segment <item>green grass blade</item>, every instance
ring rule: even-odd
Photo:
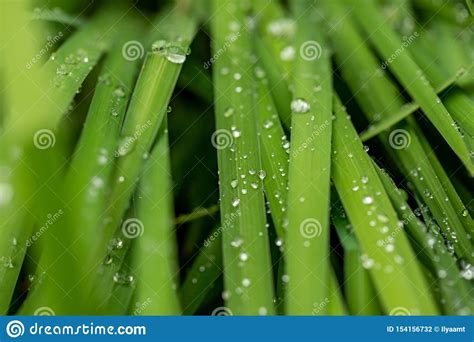
[[[428,118],[442,135],[470,172],[474,173],[474,163],[471,157],[465,140],[458,130],[456,124],[419,67],[413,60],[408,51],[399,48],[404,45],[402,41],[384,20],[373,0],[363,0],[362,4],[358,4],[354,7],[354,12],[359,22],[364,28],[377,50],[387,61],[388,66],[414,99],[420,106]],[[396,58],[391,57],[395,50],[398,54]]]
[[[276,109],[270,93],[268,80],[263,69],[257,66],[255,69],[255,73],[257,88],[257,111],[261,153],[263,172],[260,176],[264,181],[264,189],[270,208],[272,217],[278,237],[283,243],[285,236],[285,226],[287,222],[286,214],[287,210],[287,201],[289,142],[285,134]]]
[[[72,36],[63,43],[56,52],[52,54],[50,58],[43,67],[44,80],[51,79],[50,83],[43,90],[49,95],[41,101],[50,101],[54,98],[55,106],[54,111],[48,113],[48,117],[58,122],[66,111],[80,86],[104,53],[109,49],[115,37],[119,32],[120,22],[124,16],[124,10],[119,7],[115,8],[108,6],[99,11],[81,28]],[[38,103],[37,108],[43,109],[42,103]],[[56,75],[50,79],[49,75]]]
[[[215,15],[211,23],[213,36],[213,52],[217,53],[223,46],[228,45],[227,51],[218,58],[213,66],[217,132],[213,136],[215,145],[218,149],[218,162],[220,177],[221,214],[223,229],[224,282],[226,291],[226,304],[235,315],[274,314],[272,275],[267,231],[265,227],[265,213],[263,191],[263,183],[258,174],[262,170],[259,149],[256,112],[253,101],[254,92],[253,75],[246,73],[253,66],[250,57],[252,43],[249,29],[246,25],[243,4],[217,0],[213,2]],[[238,29],[241,35],[229,45],[228,38],[236,34]]]
[[[195,313],[205,301],[209,294],[216,286],[215,284],[223,273],[222,246],[222,228],[220,227],[213,230],[209,236],[205,241],[191,267],[187,274],[179,292],[184,315],[191,315]]]
[[[263,65],[267,72],[268,78],[272,88],[272,95],[282,121],[285,127],[289,129],[291,124],[291,113],[290,109],[291,95],[288,85],[290,81],[295,56],[295,52],[293,42],[295,27],[295,23],[293,19],[286,16],[283,7],[275,1],[264,0],[266,1],[257,1],[253,3],[254,12],[258,20],[258,34],[255,38],[256,42],[255,47]]]
[[[430,208],[435,216],[438,223],[441,228],[445,233],[447,238],[453,245],[453,247],[459,257],[470,261],[474,261],[472,254],[472,244],[461,220],[463,210],[457,213],[453,205],[457,206],[457,201],[451,203],[446,201],[447,195],[430,162],[429,158],[419,158],[419,156],[423,156],[425,152],[416,134],[413,134],[410,138],[410,145],[406,148],[412,151],[404,160],[405,165],[410,171],[414,185],[423,200]],[[466,216],[466,228],[470,222]],[[443,197],[443,201],[436,200]]]
[[[111,181],[117,144],[126,110],[134,86],[135,78],[138,68],[138,60],[134,61],[125,59],[122,52],[124,44],[140,35],[142,26],[139,21],[130,19],[127,23],[124,23],[121,37],[110,52],[104,62],[86,120],[68,170],[66,178],[67,186],[72,198],[70,204],[72,208],[70,215],[70,222],[71,228],[77,235],[77,251],[79,260],[87,260],[90,254],[87,246],[91,246],[97,238],[97,232],[102,223],[102,215],[107,202]],[[86,264],[90,265],[91,260]]]
[[[124,315],[129,314],[129,309],[136,287],[133,277],[132,261],[134,252],[132,248],[126,248],[122,257],[123,261],[120,265],[114,279],[116,281],[106,284],[109,290],[94,309],[95,309],[95,314],[100,313],[110,315]],[[139,315],[139,312],[131,312],[135,315]],[[149,304],[148,300],[141,303]]]
[[[329,271],[329,276],[327,304],[327,315],[338,316],[348,315],[346,304],[343,299],[341,288],[337,280],[334,270],[331,267]],[[317,305],[313,309],[313,315],[320,315],[321,307],[321,303],[319,309],[316,313]]]
[[[333,165],[332,178],[347,214],[363,250],[362,265],[369,270],[379,294],[382,305],[387,313],[398,307],[402,307],[414,314],[436,314],[437,312],[432,296],[423,277],[415,256],[404,235],[397,235],[390,244],[380,247],[378,241],[382,241],[397,229],[399,222],[396,214],[377,174],[369,158],[363,150],[363,146],[342,105],[337,101],[335,105],[335,114],[336,118],[333,123],[333,147],[336,155],[333,159]],[[400,290],[405,296],[399,296]]]
[[[361,264],[362,251],[358,242],[353,232],[353,228],[348,220],[341,203],[337,201],[333,206],[331,210],[331,218],[335,227],[344,250],[344,282],[345,294],[347,298],[347,304],[349,311],[352,315],[380,315],[381,311],[376,292],[368,271]]]
[[[416,132],[418,132],[419,140],[422,147],[430,162],[431,166],[436,174],[453,208],[464,227],[467,233],[471,235],[474,234],[474,221],[464,203],[463,203],[446,172],[426,139],[421,133],[420,129],[416,127]]]
[[[177,315],[181,313],[180,305],[177,293],[178,283],[178,273],[176,239],[174,228],[173,190],[169,154],[167,126],[164,123],[156,145],[148,160],[139,185],[136,207],[137,219],[129,222],[128,229],[124,224],[125,235],[130,234],[137,239],[134,251],[136,279],[137,287],[135,297],[138,302],[150,302],[140,314],[145,315]]]
[[[366,141],[374,137],[406,118],[420,109],[420,105],[416,103],[408,103],[403,105],[401,109],[395,112],[385,116],[381,120],[371,124],[365,131],[360,134],[361,141]],[[454,85],[457,80],[463,75],[463,72],[459,72],[447,79],[439,85],[434,82],[436,92],[440,93],[444,91]],[[447,103],[446,105],[449,109]]]
[[[381,73],[380,65],[368,48],[350,20],[346,17],[346,20],[338,21],[338,25],[331,29],[331,35],[337,63],[343,77],[369,121],[375,121],[378,116],[383,117],[398,110],[404,103],[399,97],[397,90],[388,78]],[[379,140],[384,146],[386,151],[397,164],[402,171],[415,186],[421,197],[426,193],[432,195],[434,199],[425,201],[435,215],[439,225],[446,231],[453,229],[459,230],[462,225],[458,214],[451,203],[446,200],[447,195],[431,166],[424,158],[419,158],[429,152],[416,148],[414,143],[409,143],[410,137],[414,138],[419,134],[415,129],[417,123],[412,120],[407,120],[408,124],[397,126],[395,130],[390,133],[384,132],[379,135]],[[336,1],[324,2],[329,22],[345,16],[345,9]],[[402,145],[396,144],[395,136],[402,139]],[[353,73],[353,68],[360,70],[359,74]],[[430,183],[422,181],[430,178]]]
[[[159,41],[154,53],[148,53],[136,84],[122,129],[121,136],[116,152],[118,156],[116,170],[114,175],[113,190],[109,199],[109,206],[106,211],[106,216],[108,221],[103,230],[104,234],[95,244],[92,248],[94,256],[103,254],[114,231],[118,226],[127,208],[146,158],[167,112],[168,104],[177,81],[187,50],[196,30],[196,24],[193,18],[187,17],[180,13],[169,15],[162,20],[168,25],[167,21],[175,21],[174,31],[168,32],[168,36],[162,36],[163,40]],[[182,38],[179,42],[175,40],[178,35]]]
[[[433,276],[440,285],[441,292],[444,299],[441,303],[444,309],[444,313],[452,315],[459,315],[472,313],[473,309],[473,305],[470,300],[469,287],[466,280],[460,277],[460,273],[456,264],[456,260],[448,250],[443,238],[440,236],[438,227],[428,230],[418,217],[422,215],[426,217],[426,213],[429,209],[422,204],[417,210],[417,212],[413,212],[404,197],[402,193],[396,186],[388,174],[376,166],[377,171],[386,191],[389,196],[392,203],[401,218],[408,233],[413,240],[415,245],[419,251],[418,257],[430,270]],[[433,228],[436,224],[430,223]],[[397,234],[402,233],[401,229]],[[428,222],[433,221],[431,218]]]
[[[311,314],[314,303],[321,303],[327,296],[329,241],[329,211],[332,99],[332,74],[330,62],[330,56],[324,43],[323,24],[314,21],[315,13],[310,1],[294,1],[294,16],[298,18],[296,40],[300,53],[297,57],[293,75],[294,89],[292,105],[291,149],[289,169],[288,220],[286,254],[287,272],[290,279],[287,290],[286,312],[291,315]],[[316,30],[307,30],[313,26]],[[314,55],[310,55],[312,48]],[[320,314],[325,314],[323,309]]]
[[[465,0],[466,7],[468,10],[471,16],[474,16],[474,6],[472,2],[472,0]]]
[[[84,20],[80,17],[71,15],[64,11],[60,8],[51,9],[47,8],[42,9],[38,8],[33,11],[32,20],[41,20],[59,23],[69,26],[75,27],[79,27],[84,25]]]

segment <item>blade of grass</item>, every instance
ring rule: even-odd
[[[119,32],[120,22],[125,14],[124,9],[119,6],[106,6],[98,11],[88,22],[61,45],[57,51],[53,53],[42,69],[45,80],[51,80],[43,90],[47,95],[41,101],[54,101],[55,105],[54,111],[48,113],[46,116],[57,122],[61,119],[84,80],[98,62],[101,57],[110,47],[114,39]],[[37,103],[36,108],[43,109],[43,103]],[[49,75],[56,75],[50,79]]]
[[[443,236],[441,236],[439,228],[428,210],[422,210],[422,215],[427,225],[434,236],[434,244],[433,248],[437,256],[436,261],[438,262],[437,269],[434,278],[437,280],[441,294],[440,302],[444,308],[444,312],[449,315],[470,315],[474,310],[472,288],[472,284],[468,281],[472,279],[472,267],[469,263],[466,275],[459,271],[455,258],[446,246]]]
[[[474,101],[458,86],[455,85],[450,87],[446,93],[441,96],[443,102],[457,124],[462,131],[468,134],[470,140],[472,140],[474,136],[474,120],[470,120],[469,116],[465,114],[474,112]],[[443,78],[445,78],[448,73],[446,69],[431,60],[430,53],[431,51],[426,50],[421,46],[415,46],[409,48],[416,62],[422,67],[430,82],[435,85],[441,84]]]
[[[404,44],[397,35],[386,23],[373,0],[363,0],[363,3],[353,7],[355,15],[359,23],[370,36],[369,37],[377,50],[388,62],[388,66],[410,94],[420,106],[428,118],[442,135],[470,172],[474,174],[474,163],[471,157],[464,138],[457,129],[456,125],[451,116],[444,106],[429,82],[423,72],[413,60],[408,51],[400,48]],[[395,59],[390,56],[396,52],[400,52]]]
[[[255,69],[255,74],[257,89],[257,102],[258,124],[263,172],[259,175],[263,180],[265,193],[269,204],[274,225],[278,236],[283,244],[285,236],[285,226],[287,222],[286,214],[287,208],[288,166],[289,142],[285,134],[269,89],[269,82],[263,69],[258,66]]]
[[[463,230],[463,223],[461,222],[462,212],[456,212],[454,208],[459,205],[457,200],[444,207],[435,199],[444,196],[444,203],[449,198],[436,174],[428,157],[422,158],[416,156],[423,156],[425,152],[416,134],[410,137],[410,145],[406,148],[411,149],[413,153],[408,154],[404,161],[411,173],[414,185],[426,204],[431,208],[433,208],[433,212],[436,216],[438,223],[441,222],[440,226],[445,233],[447,240],[451,242],[456,253],[460,257],[470,261],[474,261],[473,257],[471,253],[472,245],[467,232],[467,228]],[[464,226],[469,227],[471,223],[467,216],[464,220]]]
[[[329,284],[327,302],[327,315],[338,316],[348,315],[346,304],[343,299],[341,288],[337,280],[334,270],[330,267],[329,274]],[[316,313],[314,307],[313,312],[314,315],[320,315],[320,310]]]
[[[163,19],[163,27],[169,27],[169,21],[174,22],[173,30],[168,32],[162,37],[160,32],[156,38],[161,40],[157,42],[154,53],[148,53],[136,84],[128,110],[123,125],[120,140],[116,152],[117,160],[113,183],[113,190],[109,198],[109,204],[104,216],[108,219],[103,229],[103,233],[91,248],[93,257],[97,260],[101,259],[113,233],[118,226],[128,206],[142,168],[158,131],[167,112],[168,104],[185,58],[185,54],[195,33],[196,25],[194,18],[188,17],[186,13],[176,12],[171,15],[166,15]]]
[[[466,6],[469,11],[471,16],[473,16],[474,14],[474,6],[472,2],[472,0],[465,0]]]
[[[297,57],[293,74],[294,89],[292,105],[291,151],[289,167],[288,200],[288,221],[286,254],[287,272],[290,279],[287,290],[286,312],[291,315],[311,314],[314,303],[322,303],[327,296],[329,241],[329,204],[332,104],[332,74],[329,54],[324,43],[323,26],[317,19],[317,15],[310,1],[296,1],[292,3],[294,16],[298,18],[296,38],[296,46],[300,47],[300,53]],[[316,49],[316,58],[307,52],[311,49]],[[315,27],[314,31],[308,29],[308,27]],[[319,314],[325,314],[324,308]]]
[[[469,287],[465,280],[459,276],[459,272],[454,258],[448,250],[443,239],[438,232],[438,227],[428,230],[418,217],[425,214],[429,209],[420,202],[420,209],[417,213],[413,212],[408,204],[405,200],[402,193],[396,186],[390,176],[376,165],[375,168],[394,207],[403,221],[405,227],[410,236],[413,240],[419,251],[420,258],[430,270],[439,283],[441,292],[446,301],[441,301],[445,314],[455,315],[468,314],[472,311],[473,304],[470,301]],[[437,225],[434,223],[430,223],[432,227]],[[403,234],[401,230],[396,234]]]
[[[167,126],[166,121],[162,127],[156,145],[147,162],[146,168],[143,172],[138,191],[138,197],[136,205],[137,223],[129,221],[129,231],[124,233],[136,236],[136,244],[134,250],[136,281],[137,287],[135,297],[138,302],[146,302],[150,303],[142,310],[141,315],[179,315],[181,311],[177,290],[179,281],[178,276],[177,252],[176,239],[174,228],[173,190],[170,165]]]
[[[417,111],[421,106],[417,103],[408,103],[403,105],[401,109],[395,112],[385,116],[379,121],[373,123],[363,132],[360,135],[362,141],[366,141],[376,136],[409,116]],[[463,69],[461,71],[450,77],[438,85],[432,82],[435,86],[435,89],[438,94],[444,91],[454,85],[457,80],[463,75]],[[448,105],[446,104],[447,108],[449,109]],[[454,113],[450,111],[453,115],[454,117]]]
[[[457,216],[463,225],[467,233],[471,235],[474,234],[474,221],[471,216],[465,205],[462,201],[440,162],[437,158],[427,140],[423,135],[419,127],[414,128],[418,134],[419,140],[422,147],[430,162],[431,166],[436,174],[453,208],[457,214]]]
[[[100,305],[94,308],[96,313],[98,312],[109,315],[124,315],[129,314],[129,308],[135,291],[136,285],[132,273],[133,275],[132,261],[134,252],[132,248],[125,248],[124,253],[123,261],[120,266],[120,267],[115,275],[114,281],[106,297],[102,299]],[[150,304],[149,303],[148,299],[142,303]],[[136,311],[131,313],[135,315],[138,315]]]
[[[211,25],[214,39],[213,44],[214,54],[227,44],[227,50],[216,61],[213,67],[217,130],[214,136],[218,152],[218,163],[220,178],[221,214],[223,227],[227,218],[232,221],[223,231],[224,282],[226,291],[226,304],[234,314],[241,315],[274,314],[272,274],[267,232],[265,226],[265,213],[262,181],[258,175],[261,169],[261,165],[257,132],[257,119],[253,99],[253,75],[247,74],[247,70],[253,66],[250,58],[251,44],[250,32],[244,20],[245,4],[215,0],[213,4],[215,13]],[[241,32],[231,45],[227,43],[229,37],[235,34]],[[223,76],[222,69],[226,71]]]
[[[191,267],[187,273],[184,282],[179,291],[184,315],[192,315],[198,310],[205,301],[210,291],[217,286],[215,284],[222,273],[222,226],[214,229],[205,241]]]
[[[37,8],[33,11],[32,18],[34,20],[41,20],[59,23],[69,26],[75,27],[79,27],[84,25],[84,21],[81,17],[69,14],[58,7],[53,9],[45,8]]]
[[[28,63],[17,56],[34,56],[44,47],[38,47],[36,43],[29,44],[30,36],[33,40],[36,33],[25,30],[24,15],[26,6],[26,2],[18,2],[10,8],[21,12],[8,16],[4,22],[7,28],[2,27],[2,32],[7,35],[11,45],[4,45],[6,51],[13,54],[9,62],[5,81],[9,84],[8,95],[8,113],[13,115],[6,115],[4,119],[5,132],[12,139],[8,145],[24,154],[22,162],[24,166],[17,167],[18,160],[12,160],[6,164],[15,169],[15,174],[22,177],[15,188],[15,200],[25,201],[20,207],[25,209],[33,203],[29,212],[11,211],[3,211],[9,218],[2,218],[2,233],[5,244],[14,244],[18,247],[7,245],[1,247],[2,253],[12,267],[8,267],[8,272],[2,280],[2,292],[12,293],[24,257],[26,240],[31,231],[30,213],[34,213],[41,221],[47,214],[51,215],[61,208],[51,190],[56,188],[54,176],[61,172],[57,157],[61,148],[46,152],[33,147],[30,139],[38,133],[39,129],[52,128],[57,120],[65,111],[80,85],[81,81],[65,83],[44,83],[54,78],[57,72],[56,68],[51,67],[51,61],[37,73],[38,65],[33,65],[31,69],[23,71],[25,64],[28,68]],[[102,15],[99,23],[97,18],[93,19],[91,25],[86,28],[88,35],[86,40],[77,37],[80,33],[71,38],[71,42],[60,49],[58,61],[69,53],[75,53],[78,45],[85,46],[83,57],[91,56],[90,64],[79,68],[79,78],[88,74],[95,60],[105,49],[113,32],[101,35],[103,24],[107,25],[117,20],[119,11],[113,9]],[[7,309],[11,296],[6,294],[2,299],[2,313]],[[54,135],[50,129],[47,136],[49,143],[54,142]],[[103,39],[100,47],[95,39],[90,39],[96,35]],[[63,96],[55,97],[59,90],[51,89],[54,87],[61,88]],[[42,32],[40,26],[36,24],[29,28]],[[10,70],[16,74],[9,83]],[[38,222],[41,230],[45,222]],[[19,53],[18,44],[23,44]],[[10,39],[15,34],[17,39]],[[25,192],[25,185],[30,188]],[[38,188],[43,190],[38,193]],[[18,25],[24,25],[21,29]],[[7,136],[2,134],[2,138]],[[43,187],[47,187],[46,192]]]
[[[369,270],[379,294],[381,302],[387,313],[398,307],[402,307],[414,314],[436,314],[437,310],[415,256],[404,235],[398,235],[386,246],[381,246],[378,241],[382,241],[398,227],[399,221],[380,180],[369,158],[365,153],[361,142],[341,103],[336,98],[335,107],[335,119],[333,123],[333,147],[336,155],[333,159],[332,178],[341,200],[363,250],[362,265]],[[399,296],[400,291],[405,295]]]
[[[361,262],[362,252],[359,244],[353,232],[353,228],[348,220],[340,201],[333,203],[331,210],[331,218],[344,250],[344,285],[349,311],[352,315],[381,315],[381,310],[378,301],[374,286],[369,273],[366,269],[362,267]]]
[[[73,291],[79,291],[84,287],[82,283],[90,271],[91,264],[96,264],[96,260],[91,261],[89,248],[97,238],[97,234],[101,223],[101,217],[108,194],[113,162],[115,145],[118,138],[124,112],[129,98],[130,90],[133,86],[137,64],[124,59],[122,52],[122,43],[139,35],[141,24],[136,18],[129,17],[122,19],[121,25],[116,28],[117,32],[122,31],[120,39],[104,63],[103,71],[99,79],[83,131],[67,173],[65,183],[68,193],[68,208],[63,223],[71,235],[68,241],[61,230],[57,228],[52,233],[55,239],[59,241],[57,248],[50,247],[43,252],[50,256],[43,256],[37,268],[50,274],[29,297],[27,306],[36,307],[42,302],[51,300],[50,297],[57,297],[58,287],[70,288],[69,297],[81,298],[84,294],[80,294]],[[76,272],[71,276],[68,272],[72,266]],[[58,314],[61,310],[56,304],[55,308]],[[62,255],[66,253],[64,257],[57,259],[57,255]],[[60,279],[62,274],[68,279]],[[53,264],[47,264],[53,260]]]
[[[337,64],[345,81],[353,93],[369,121],[374,121],[379,115],[382,117],[395,111],[402,106],[403,102],[399,97],[397,90],[387,77],[381,72],[380,65],[368,48],[350,20],[347,16],[344,8],[337,1],[323,2],[329,22],[337,21],[338,25],[331,28],[331,35]],[[429,194],[433,196],[432,200],[425,201],[435,215],[439,225],[446,231],[453,229],[460,231],[462,226],[459,216],[451,203],[446,200],[447,195],[438,179],[434,173],[431,165],[426,163],[424,155],[429,153],[414,147],[414,144],[409,142],[411,137],[419,136],[419,131],[415,131],[416,123],[412,118],[408,118],[408,124],[396,126],[397,131],[380,133],[379,138],[385,149],[402,171],[415,186],[420,195]],[[395,140],[396,135],[400,136],[405,142],[399,146]],[[353,67],[361,71],[358,75],[353,72]],[[430,178],[430,183],[422,182],[422,179]],[[344,21],[336,19],[345,17]],[[420,162],[424,162],[422,168]]]
[[[71,229],[77,233],[77,251],[79,260],[85,260],[89,258],[90,252],[86,246],[91,246],[97,238],[97,234],[102,223],[102,217],[110,189],[111,177],[113,170],[116,147],[126,110],[133,88],[138,67],[138,60],[134,61],[125,59],[123,55],[123,45],[139,36],[142,30],[142,24],[135,18],[123,23],[123,32],[104,62],[92,102],[66,177],[67,186],[72,198],[70,204],[72,208],[70,221]]]
[[[261,60],[262,65],[266,69],[269,81],[272,86],[272,93],[274,101],[283,124],[289,129],[291,124],[291,113],[290,109],[291,95],[288,86],[290,82],[291,73],[293,65],[295,52],[293,45],[293,40],[295,28],[295,23],[293,19],[285,16],[284,10],[277,2],[265,0],[267,1],[256,1],[253,5],[255,14],[258,19],[258,34],[255,38],[256,41],[255,48]],[[280,56],[277,60],[273,56]]]

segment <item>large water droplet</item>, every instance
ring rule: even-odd
[[[291,102],[291,110],[295,113],[305,113],[309,112],[310,108],[310,107],[309,103],[305,100],[301,98],[297,98]]]

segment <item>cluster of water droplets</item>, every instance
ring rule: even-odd
[[[186,61],[186,57],[191,53],[190,47],[185,47],[179,42],[171,42],[164,40],[157,40],[152,45],[152,52],[156,54],[160,55],[167,59],[170,62],[176,64],[182,64]]]
[[[93,66],[94,66],[96,61],[89,56],[86,50],[80,48],[74,53],[72,53],[64,57],[64,58],[61,62],[55,53],[50,56],[50,61],[58,61],[56,68],[56,74],[53,80],[54,86],[60,88],[64,86],[64,78],[69,77],[75,78],[75,81],[81,81],[81,73],[77,72],[80,69],[85,67],[89,70],[92,70]]]

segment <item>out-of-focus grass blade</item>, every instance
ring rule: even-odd
[[[473,16],[474,14],[474,6],[472,2],[472,0],[465,0],[465,2],[466,6],[469,11],[470,15]]]
[[[444,94],[442,94],[441,99],[452,116],[455,119],[459,129],[467,135],[466,139],[468,142],[474,140],[474,121],[470,116],[465,114],[474,112],[474,102],[465,91],[455,84],[447,90]],[[421,44],[418,45],[414,44],[410,49],[410,51],[415,60],[427,75],[429,81],[436,86],[442,84],[442,81],[449,72],[444,68],[445,64],[440,65],[437,63],[433,63],[430,50],[425,49]],[[460,71],[464,72],[465,68]]]
[[[413,60],[408,51],[400,48],[404,44],[398,36],[387,24],[373,0],[364,0],[360,3],[358,3],[353,7],[355,15],[361,25],[368,34],[370,39],[373,43],[377,50],[387,61],[388,66],[414,99],[419,105],[428,118],[442,135],[470,172],[474,174],[474,163],[470,156],[469,149],[463,136],[458,130],[456,125],[451,116],[442,103],[423,72]],[[400,51],[396,58],[390,58],[395,51]]]
[[[376,136],[382,132],[388,129],[392,126],[396,124],[417,111],[420,107],[418,103],[408,103],[403,105],[401,109],[393,113],[391,113],[385,116],[379,121],[372,123],[364,132],[360,133],[360,137],[362,141],[366,141]],[[452,86],[463,74],[465,70],[461,70],[461,71],[452,76],[444,81],[442,84],[438,85],[435,82],[435,89],[437,93],[440,93]]]
[[[220,55],[213,66],[217,129],[213,136],[213,142],[218,150],[218,164],[220,176],[221,214],[223,230],[224,281],[226,292],[226,304],[234,314],[241,315],[274,314],[272,272],[265,216],[263,189],[263,182],[258,175],[262,171],[257,130],[257,117],[254,105],[254,82],[253,75],[248,73],[248,69],[254,66],[251,57],[252,45],[250,29],[245,20],[245,4],[228,1],[214,0],[214,14],[211,25],[214,39],[212,49],[216,54],[223,46],[227,46],[226,53]],[[229,38],[233,43],[229,44]],[[236,37],[237,32],[241,33]]]
[[[52,54],[50,58],[43,67],[44,80],[48,80],[49,84],[45,85],[43,91],[47,94],[42,101],[55,101],[55,110],[47,114],[47,117],[59,122],[84,80],[98,62],[100,58],[110,47],[115,37],[120,31],[120,22],[124,16],[124,10],[120,6],[116,8],[108,6],[101,9],[81,28],[63,43],[57,51]],[[42,103],[37,103],[36,108],[43,109]],[[51,79],[50,75],[55,75]]]
[[[45,8],[35,8],[32,15],[32,20],[41,20],[54,22],[63,24],[74,27],[79,27],[83,25],[85,21],[81,17],[69,14],[58,7],[53,9]]]
[[[399,222],[395,212],[371,161],[364,151],[363,146],[342,105],[336,97],[335,104],[335,119],[333,123],[333,146],[335,153],[333,160],[332,177],[342,203],[354,228],[356,235],[364,253],[361,259],[362,265],[369,270],[380,296],[381,303],[387,314],[396,308],[402,307],[414,314],[436,314],[437,310],[431,293],[423,276],[415,256],[405,236],[400,234],[395,237],[389,244],[381,247],[380,242],[397,230]],[[405,295],[399,296],[400,291]]]
[[[329,272],[328,294],[327,301],[327,315],[338,316],[348,315],[346,304],[343,298],[341,288],[337,280],[334,270],[330,267]],[[321,310],[322,306],[325,306],[323,301],[323,303],[319,303],[319,309],[317,303],[314,304],[312,315],[320,315]]]
[[[216,282],[223,273],[222,266],[222,226],[214,229],[206,240],[200,250],[198,255],[192,264],[179,291],[184,315],[191,315],[195,313],[204,302],[211,290],[216,287]]]
[[[123,55],[122,48],[123,43],[139,35],[141,24],[136,18],[126,17],[115,30],[123,30],[120,38],[104,63],[103,70],[99,79],[83,131],[65,178],[65,187],[68,191],[67,198],[68,208],[62,221],[62,228],[67,227],[69,238],[58,228],[51,232],[51,239],[58,241],[56,248],[50,246],[43,251],[50,256],[43,256],[38,267],[39,272],[45,272],[49,274],[41,284],[28,299],[29,305],[37,306],[44,302],[53,301],[57,296],[60,287],[70,288],[69,296],[78,300],[82,296],[74,292],[89,287],[87,283],[80,283],[86,279],[97,260],[91,261],[89,247],[96,241],[106,200],[108,194],[116,144],[118,139],[123,118],[135,77],[137,63],[126,60]],[[71,268],[75,270],[72,277],[68,272]],[[55,305],[56,312],[60,313],[62,309]],[[65,256],[57,260],[57,254]],[[48,263],[54,260],[53,265]]]
[[[296,43],[299,53],[296,59],[293,75],[294,90],[292,104],[291,151],[289,168],[288,197],[288,222],[286,252],[287,272],[290,279],[287,288],[286,312],[291,315],[311,314],[314,303],[321,303],[327,296],[327,291],[329,244],[329,213],[331,149],[332,97],[332,73],[329,52],[325,44],[323,23],[317,21],[318,17],[310,1],[293,1],[293,14],[298,20],[297,24]],[[308,30],[308,27],[315,27],[315,30]],[[323,309],[320,314],[325,314]]]

